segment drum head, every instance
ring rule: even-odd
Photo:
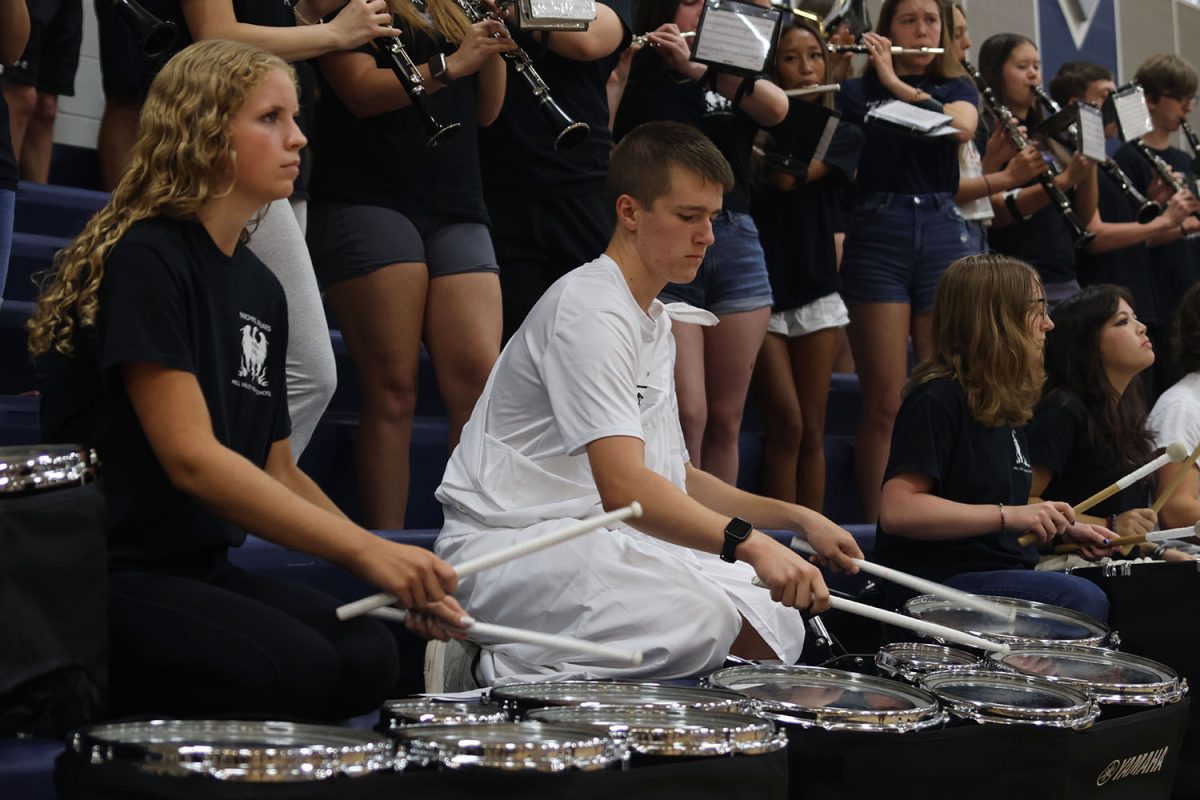
[[[1011,621],[996,615],[962,607],[954,601],[931,595],[923,595],[911,599],[903,605],[903,613],[914,618],[954,628],[993,641],[1014,645],[1067,643],[1097,646],[1103,645],[1109,634],[1109,628],[1098,620],[1073,610],[1036,602],[997,596],[984,596],[987,600],[1016,609],[1016,619]]]
[[[560,772],[567,770],[591,771],[606,768],[620,761],[625,750],[610,737],[590,727],[575,727],[534,722],[504,722],[492,724],[443,724],[406,726],[391,732],[396,741],[398,762],[405,767],[439,766],[452,769],[465,769],[482,767],[512,771]]]
[[[963,650],[930,643],[900,642],[886,645],[876,654],[874,662],[879,671],[888,676],[914,682],[922,675],[941,670],[977,668],[980,664],[979,658]]]
[[[125,763],[149,773],[178,776],[203,775],[223,781],[286,782],[321,780],[339,775],[357,776],[393,768],[392,746],[378,734],[338,727],[266,721],[180,720],[158,720],[95,725],[73,733],[69,745],[92,764]]]
[[[480,703],[456,703],[416,699],[414,700],[394,700],[386,701],[381,709],[379,730],[386,731],[402,726],[416,724],[488,723],[507,721],[507,716],[503,711],[492,706],[486,706]]]
[[[1037,677],[983,670],[956,670],[932,673],[923,677],[919,684],[935,695],[953,715],[983,723],[1028,724],[1077,729],[1089,727],[1100,714],[1098,705],[1082,690]]]
[[[758,702],[764,715],[789,724],[827,729],[877,732],[903,732],[920,730],[941,724],[946,718],[934,697],[921,689],[888,679],[820,667],[790,666],[739,666],[715,671],[705,680],[709,685],[740,693]]]
[[[749,710],[749,705],[744,697],[734,692],[642,682],[600,681],[565,681],[559,682],[516,684],[493,688],[489,692],[487,702],[499,705],[514,716],[536,708],[559,706],[633,706],[655,708],[689,708],[741,712]]]
[[[95,451],[89,451],[77,445],[35,445],[18,447],[0,447],[0,497],[82,485],[96,480],[98,460]]]
[[[1179,701],[1187,691],[1187,684],[1175,671],[1163,664],[1140,656],[1097,648],[1066,645],[1045,645],[1018,648],[1006,653],[991,653],[989,659],[999,667],[1023,674],[1043,677],[1053,682],[1074,686],[1088,692],[1100,703],[1126,705],[1163,705]]]
[[[787,738],[770,720],[750,715],[689,709],[651,709],[627,706],[607,707],[557,707],[532,710],[528,715],[529,719],[551,723],[597,727],[638,754],[672,756],[711,756],[763,754],[786,748]]]

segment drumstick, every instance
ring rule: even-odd
[[[831,608],[887,624],[892,625],[946,641],[977,649],[1004,653],[1009,651],[1009,647],[956,629],[877,608],[869,605],[831,595],[830,600]],[[754,585],[769,588],[759,577],[755,576],[752,581]]]
[[[605,514],[578,521],[561,529],[462,563],[454,568],[459,579],[560,543],[614,523],[641,516],[643,512],[641,504],[635,501],[629,505]],[[392,594],[380,593],[340,606],[336,611],[338,619],[345,621],[396,602],[397,598]]]
[[[1110,546],[1123,546],[1129,544],[1137,544],[1147,542],[1160,542],[1176,540],[1194,536],[1200,536],[1200,521],[1192,526],[1183,527],[1151,532],[1147,534],[1114,538],[1109,542]],[[1084,546],[1076,543],[1070,543],[1057,546],[1054,551],[1057,554],[1065,554],[1077,552]]]
[[[967,592],[862,559],[853,558],[861,571],[926,594],[930,594],[948,599],[967,608],[1001,617],[1009,621],[1016,620],[1016,607],[1002,605]],[[791,545],[793,549],[816,555],[816,552],[808,542],[798,536],[792,538]]]
[[[1165,452],[1148,463],[1130,473],[1073,507],[1075,515],[1080,514],[1151,474],[1166,464],[1183,462],[1188,456],[1188,451],[1181,442],[1172,442],[1167,447]],[[1036,534],[1023,534],[1018,539],[1018,543],[1023,546],[1035,543],[1038,538]]]
[[[1200,455],[1200,444],[1198,444],[1181,466],[1181,468],[1170,480],[1154,502],[1151,508],[1154,512],[1158,513],[1172,494],[1178,487],[1188,472],[1190,467],[1195,464]]]
[[[612,659],[634,666],[641,665],[643,658],[643,651],[633,651],[566,636],[548,634],[529,630],[480,622],[467,615],[462,618],[463,628],[476,636],[497,641],[526,643]],[[408,615],[405,610],[385,607],[372,610],[367,614],[389,621],[404,622]]]

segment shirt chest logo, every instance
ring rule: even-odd
[[[270,325],[245,312],[239,312],[241,352],[234,385],[253,392],[261,396],[270,396],[266,371],[269,347]]]
[[[1014,460],[1013,467],[1014,471],[1018,471],[1026,473],[1031,473],[1032,469],[1023,452],[1015,431],[1011,432],[1014,452]]]

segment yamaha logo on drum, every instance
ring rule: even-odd
[[[1123,759],[1115,759],[1100,772],[1096,780],[1096,786],[1102,786],[1111,781],[1116,781],[1133,776],[1151,774],[1159,772],[1163,769],[1166,756],[1170,746]]]

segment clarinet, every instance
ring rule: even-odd
[[[540,110],[555,133],[554,146],[555,151],[569,149],[582,143],[587,137],[591,127],[586,123],[572,120],[553,98],[547,85],[534,67],[531,58],[522,47],[501,54],[513,67],[514,71],[522,78],[532,93]],[[482,10],[476,0],[455,0],[472,24],[491,19],[503,22],[497,15]],[[500,34],[492,34],[499,39]]]
[[[1200,173],[1200,140],[1186,119],[1181,120],[1181,129],[1186,138],[1193,153],[1193,157],[1192,168],[1194,173]]]
[[[1166,185],[1170,187],[1173,193],[1189,189],[1183,180],[1179,179],[1170,165],[1158,155],[1140,139],[1134,139],[1129,141],[1150,164]],[[1200,211],[1193,212],[1192,216],[1200,219]]]
[[[1151,221],[1161,214],[1163,209],[1160,204],[1145,197],[1133,184],[1127,175],[1113,159],[1107,158],[1103,161],[1097,162],[1099,167],[1103,169],[1118,186],[1136,208],[1136,221],[1141,224],[1145,224]],[[1039,100],[1051,115],[1057,113],[1061,108],[1058,103],[1049,96],[1041,86],[1033,86],[1033,91]],[[1071,146],[1076,147],[1072,141]]]
[[[379,37],[374,40],[375,46],[390,56],[391,67],[411,101],[413,107],[419,114],[429,134],[426,144],[431,147],[441,144],[459,131],[462,125],[458,122],[444,123],[438,119],[425,87],[423,79],[417,67],[411,59],[399,37]],[[392,23],[398,26],[398,22]]]
[[[1016,148],[1021,151],[1029,144],[1029,140],[1021,133],[1018,123],[1010,110],[998,102],[992,89],[987,85],[978,69],[965,60],[962,65],[975,82],[987,107],[997,121],[1004,129]],[[1043,172],[1038,175],[1037,179],[1051,201],[1058,209],[1071,231],[1076,249],[1082,249],[1094,236],[1081,223],[1064,193],[1053,182],[1053,175],[1058,174],[1055,166],[1051,163],[1049,172]]]

